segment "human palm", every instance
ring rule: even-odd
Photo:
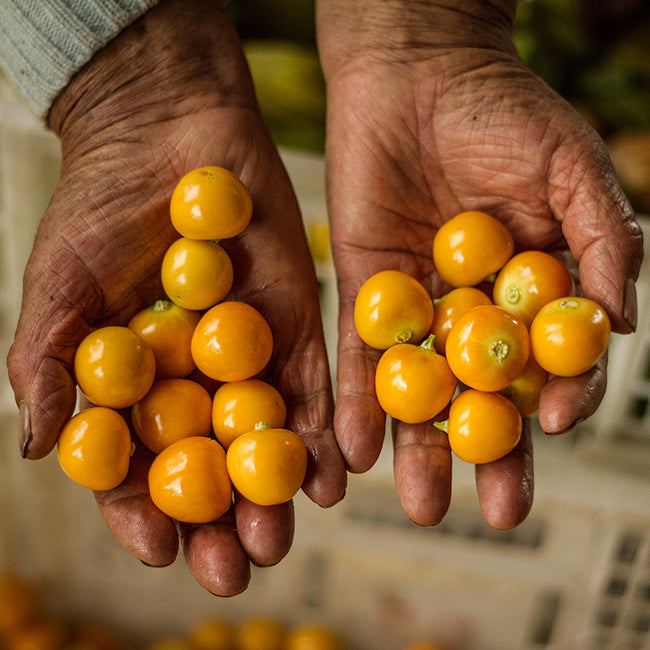
[[[80,119],[61,128],[63,159],[60,183],[40,224],[26,272],[23,306],[14,344],[8,361],[11,380],[28,426],[23,452],[29,458],[43,457],[54,447],[60,428],[74,410],[76,394],[72,368],[76,346],[91,329],[108,324],[126,324],[131,316],[163,296],[159,269],[165,249],[177,236],[169,222],[169,202],[174,186],[185,172],[206,165],[219,165],[232,170],[250,190],[254,205],[253,219],[243,235],[221,242],[233,261],[236,276],[230,297],[251,303],[267,318],[274,336],[274,351],[266,376],[278,387],[288,405],[288,426],[303,437],[311,456],[304,491],[316,502],[326,507],[340,499],[345,487],[345,469],[332,432],[332,398],[318,302],[318,288],[305,239],[297,203],[285,171],[252,101],[237,100],[158,119],[133,112],[117,121],[109,110],[107,121]],[[187,564],[198,582],[214,593],[226,596],[244,590],[250,577],[250,562],[265,566],[278,562],[290,548],[293,536],[292,503],[262,508],[236,496],[234,508],[221,519],[209,525],[180,527]],[[178,553],[179,537],[174,522],[155,508],[148,494],[147,471],[153,456],[138,444],[128,477],[117,489],[96,494],[104,519],[120,542],[144,563],[159,566],[171,563]]]
[[[340,330],[335,431],[351,471],[366,471],[378,456],[384,435],[384,416],[374,396],[373,374],[379,353],[366,348],[354,331],[353,312],[354,298],[363,281],[381,269],[396,268],[416,276],[436,298],[448,289],[436,274],[430,249],[437,227],[460,211],[475,209],[491,213],[509,226],[518,249],[534,248],[556,253],[573,266],[568,248],[579,262],[579,280],[585,293],[605,306],[617,331],[631,330],[623,316],[624,284],[638,273],[640,236],[631,211],[616,182],[603,145],[586,123],[563,101],[507,53],[461,50],[449,54],[421,55],[416,62],[351,62],[329,78],[328,180],[334,254],[340,283]],[[447,437],[430,424],[412,425],[394,423],[394,468],[398,493],[406,513],[419,524],[435,523],[443,517],[450,500],[451,460]],[[502,460],[476,468],[478,493],[487,521],[503,529],[520,523],[532,504],[533,478],[531,437],[527,423],[519,446]],[[605,389],[605,359],[588,374],[572,379],[552,378],[541,395],[539,419],[548,433],[566,432],[596,409]]]

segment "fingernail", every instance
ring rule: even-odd
[[[31,421],[29,407],[26,401],[24,400],[20,402],[19,409],[19,441],[20,451],[22,458],[28,458],[29,446],[32,440]]]
[[[623,317],[633,331],[636,331],[638,314],[637,309],[637,296],[635,282],[633,278],[628,278],[625,283],[624,292]]]
[[[579,417],[568,427],[563,430],[555,432],[544,432],[550,436],[560,436],[571,432],[586,419],[583,417]]]

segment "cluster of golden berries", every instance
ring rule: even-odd
[[[231,506],[233,489],[260,506],[288,502],[302,486],[307,466],[307,450],[299,436],[285,427],[287,411],[283,398],[275,387],[258,377],[268,365],[273,351],[273,332],[262,314],[248,303],[228,298],[233,285],[235,270],[228,254],[219,242],[239,235],[249,226],[253,211],[252,196],[239,178],[225,168],[212,166],[193,170],[180,179],[170,199],[170,219],[179,236],[168,248],[161,263],[161,281],[165,296],[137,314],[125,325],[111,325],[91,331],[76,349],[74,365],[76,383],[93,406],[74,415],[63,428],[57,443],[58,460],[66,473],[77,482],[96,491],[115,488],[126,479],[134,449],[128,420],[139,442],[155,454],[148,476],[151,499],[159,509],[178,521],[204,523],[220,518]]]
[[[434,420],[449,406],[448,419],[434,424],[448,434],[450,447],[460,459],[473,463],[487,463],[503,457],[517,445],[522,432],[522,417],[533,415],[538,409],[540,394],[550,375],[569,377],[587,372],[603,355],[609,343],[610,323],[606,312],[594,301],[574,295],[574,284],[567,268],[553,255],[536,249],[515,253],[513,236],[501,222],[484,212],[470,211],[457,214],[435,233],[432,252],[434,267],[451,289],[435,302],[417,278],[398,270],[383,270],[368,278],[357,293],[354,314],[356,329],[361,339],[369,346],[383,351],[376,368],[375,384],[377,400],[386,413],[397,420],[413,424]]]

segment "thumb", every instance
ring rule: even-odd
[[[635,282],[638,278],[643,257],[643,234],[633,211],[620,186],[602,141],[594,135],[592,150],[572,164],[570,172],[566,175],[567,161],[558,155],[555,166],[556,178],[562,178],[562,186],[555,194],[555,198],[562,197],[553,211],[563,220],[563,231],[574,257],[578,260],[580,281],[585,295],[599,303],[607,312],[611,320],[613,330],[620,333],[628,333],[636,330],[637,318],[637,306]]]
[[[88,271],[73,252],[67,247],[52,248],[36,245],[25,270],[22,307],[14,341],[7,358],[8,374],[20,412],[19,446],[23,457],[33,459],[42,458],[50,452],[56,443],[61,428],[74,411],[76,400],[76,386],[72,370],[76,346],[90,330],[84,315],[89,312],[91,305],[99,303],[99,293],[89,279]]]

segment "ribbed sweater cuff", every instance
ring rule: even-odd
[[[3,0],[0,4],[0,64],[36,114],[43,117],[47,114],[53,102],[69,81],[97,52],[124,29],[156,4],[160,0]]]

